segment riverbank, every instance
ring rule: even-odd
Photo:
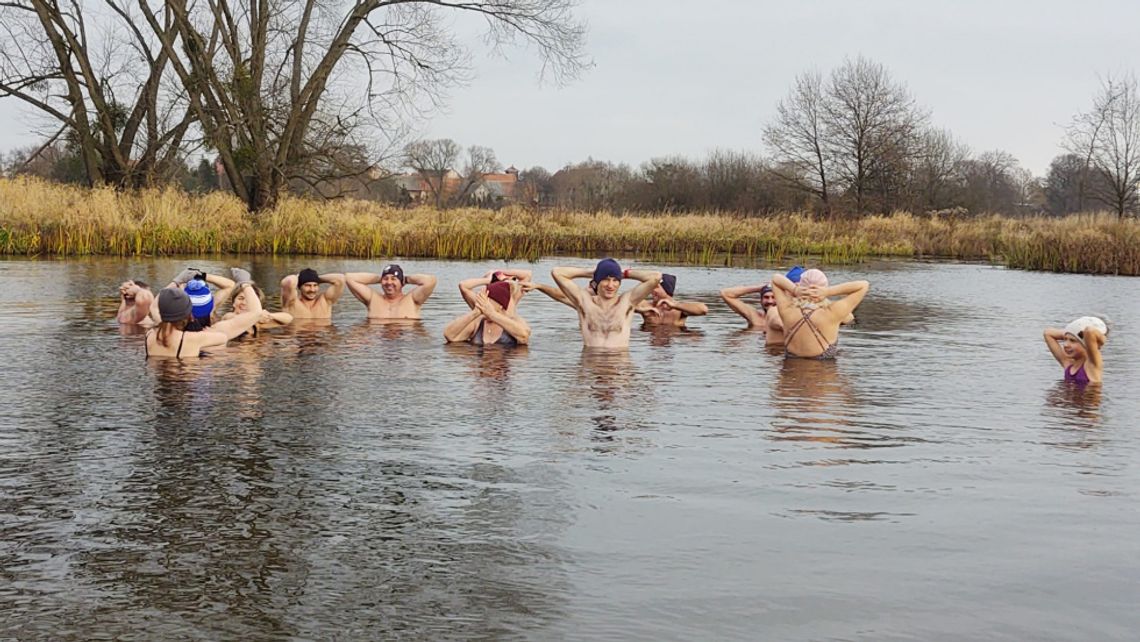
[[[1140,223],[1104,214],[1022,218],[991,216],[966,219],[915,216],[903,213],[832,222],[797,213],[751,218],[718,214],[675,216],[539,211],[511,208],[495,211],[471,208],[440,211],[428,208],[400,209],[369,201],[342,200],[321,202],[286,197],[276,210],[252,217],[237,198],[223,193],[191,195],[176,189],[130,192],[65,186],[28,178],[0,179],[0,253],[8,255],[158,255],[226,253],[376,257],[402,256],[478,260],[532,260],[549,255],[653,255],[667,260],[706,265],[758,259],[784,262],[810,256],[827,265],[884,256],[984,260],[1016,268],[1064,272],[1140,275]]]

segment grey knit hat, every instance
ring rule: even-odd
[[[191,316],[192,304],[189,295],[180,288],[165,288],[158,294],[158,304],[160,317],[163,322],[175,322],[184,320]]]

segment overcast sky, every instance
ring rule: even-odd
[[[1043,175],[1058,149],[1062,125],[1090,102],[1101,74],[1134,71],[1140,64],[1140,0],[941,0],[706,0],[698,3],[669,0],[583,0],[578,13],[589,23],[587,51],[595,65],[578,80],[561,87],[538,84],[539,60],[523,50],[509,51],[507,61],[479,53],[473,58],[477,76],[468,86],[451,91],[448,109],[418,127],[425,137],[449,137],[464,145],[492,146],[503,165],[543,166],[551,170],[591,157],[636,165],[652,157],[679,154],[698,158],[714,148],[762,152],[761,131],[797,74],[812,67],[826,71],[860,54],[884,65],[931,113],[932,124],[951,130],[976,152],[997,148],[1010,152],[1035,174]],[[0,150],[34,142],[27,118],[10,98],[0,100]]]

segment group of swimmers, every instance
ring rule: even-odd
[[[188,267],[155,296],[144,282],[129,280],[120,286],[119,322],[156,326],[146,334],[146,354],[158,357],[197,357],[203,350],[299,320],[327,320],[346,288],[367,308],[368,319],[421,320],[423,305],[436,289],[437,279],[429,274],[406,274],[399,265],[389,264],[378,273],[361,272],[320,274],[309,268],[281,279],[281,312],[266,311],[264,292],[253,282],[248,271],[232,267],[230,277]],[[603,259],[594,268],[558,267],[551,270],[555,286],[534,282],[530,270],[502,269],[459,282],[459,291],[470,310],[447,324],[443,332],[446,342],[512,346],[529,344],[531,327],[519,314],[519,305],[525,294],[536,290],[576,310],[585,347],[616,349],[628,347],[634,314],[639,314],[646,326],[685,327],[687,317],[708,315],[707,304],[676,300],[677,276],[645,269],[624,269],[613,259]],[[853,314],[869,290],[869,282],[860,280],[831,285],[824,271],[797,266],[784,274],[774,274],[767,283],[721,289],[721,298],[754,329],[764,332],[766,346],[782,348],[788,357],[830,360],[837,355],[840,326],[854,321]],[[1052,354],[1065,369],[1065,379],[1082,384],[1102,381],[1102,349],[1109,330],[1098,317],[1081,317],[1062,329],[1047,328],[1044,338]],[[621,293],[623,279],[639,282],[633,288]],[[745,296],[759,294],[759,307],[744,301]],[[576,281],[590,279],[586,287]],[[230,311],[218,314],[228,303]]]

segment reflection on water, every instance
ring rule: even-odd
[[[1140,343],[1122,320],[1106,352],[1105,384],[1081,388],[1065,385],[1039,337],[1043,326],[1094,308],[1127,320],[1134,280],[1022,273],[982,266],[893,263],[832,270],[831,279],[868,278],[874,286],[855,327],[844,328],[839,361],[785,360],[716,299],[720,286],[756,281],[756,270],[669,267],[711,311],[684,330],[648,327],[633,331],[630,351],[583,351],[574,312],[553,301],[529,296],[522,304],[535,339],[529,348],[444,346],[441,329],[467,306],[446,286],[425,304],[423,322],[368,322],[361,306],[342,300],[331,320],[277,328],[196,361],[145,360],[141,331],[114,325],[114,291],[125,275],[162,284],[184,261],[0,261],[0,350],[9,361],[0,390],[0,639],[755,639],[782,639],[992,639],[1132,639],[1140,621],[1133,604],[1138,571],[1140,402],[1131,390]],[[496,265],[408,261],[404,267],[438,275],[446,285]],[[251,266],[255,279],[273,285],[303,261],[258,257]],[[375,270],[371,262],[312,258],[318,271]],[[228,267],[221,259],[201,261],[206,270]],[[534,267],[544,282],[552,262]]]

